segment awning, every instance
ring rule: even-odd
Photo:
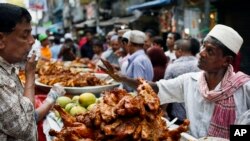
[[[94,19],[90,20],[87,20],[83,22],[76,24],[73,25],[77,28],[82,28],[86,26],[88,27],[92,27],[96,26],[96,20]]]
[[[131,6],[126,9],[128,10],[126,11],[131,12],[137,9],[142,9],[154,7],[161,6],[165,6],[170,4],[174,4],[172,3],[176,0],[155,0],[153,1],[147,2],[140,4]]]
[[[112,19],[105,21],[100,21],[100,26],[108,26],[113,25],[117,23],[119,23],[128,24],[133,22],[140,18],[140,17],[142,14],[142,12],[138,11],[134,11],[132,16],[124,17],[113,17]]]

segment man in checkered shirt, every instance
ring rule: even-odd
[[[35,78],[35,68],[36,64],[35,59],[35,55],[27,59],[29,53],[34,42],[34,38],[31,34],[31,16],[27,10],[23,8],[13,5],[4,3],[0,3],[0,141],[37,141],[37,129],[36,122],[42,119],[47,114],[50,109],[54,104],[57,97],[66,93],[61,86],[55,85],[50,91],[45,101],[38,109],[34,109],[35,97],[35,86],[34,82]],[[26,81],[24,87],[22,85],[17,75],[17,72],[14,64],[25,61],[26,61],[25,72]]]

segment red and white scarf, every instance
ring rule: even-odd
[[[204,72],[198,81],[199,83],[199,89],[205,99],[211,102],[215,102],[215,106],[210,125],[208,131],[208,136],[220,137],[229,139],[230,135],[229,131],[231,123],[232,124],[234,124],[236,118],[235,107],[234,97],[233,96],[236,90],[240,87],[245,83],[250,80],[249,76],[241,72],[239,72],[235,74],[233,71],[233,67],[230,65],[227,70],[221,82],[221,89],[219,90],[213,90],[209,91],[207,83],[205,78],[205,74]]]

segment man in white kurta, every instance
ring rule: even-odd
[[[208,34],[203,41],[199,56],[198,66],[202,71],[200,72],[184,74],[174,79],[166,80],[161,80],[155,83],[150,81],[149,84],[153,87],[154,91],[158,93],[161,104],[177,102],[184,102],[187,116],[190,121],[190,134],[198,138],[208,136],[219,137],[229,139],[230,135],[230,125],[234,124],[245,112],[250,111],[250,76],[240,72],[235,73],[231,64],[236,55],[239,51],[243,42],[242,38],[233,28],[223,25],[216,25]],[[137,80],[115,74],[110,74],[115,80],[125,83],[134,88],[138,86]]]
[[[190,73],[182,75],[176,79],[168,80],[161,80],[156,83],[159,89],[158,95],[162,104],[166,103],[179,102],[184,102],[186,110],[187,117],[190,121],[190,132],[194,137],[198,138],[202,137],[207,136],[207,134],[210,123],[211,118],[213,114],[214,108],[215,103],[210,102],[204,99],[201,93],[199,92],[198,79],[202,72],[198,72],[196,73]],[[235,92],[234,97],[236,108],[236,119],[250,108],[250,81],[245,84]],[[219,89],[221,84],[218,84],[215,89]]]

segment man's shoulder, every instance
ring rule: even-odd
[[[198,72],[191,72],[180,75],[179,77],[183,77],[185,79],[192,79],[197,81],[199,78],[202,72],[200,71]]]

